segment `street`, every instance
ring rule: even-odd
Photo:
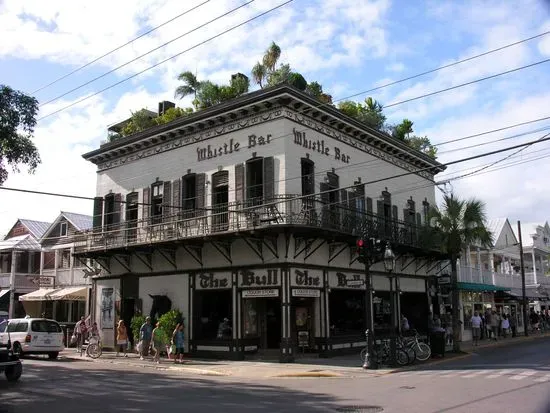
[[[501,347],[482,349],[467,357],[436,363],[415,370],[386,374],[358,374],[353,377],[325,378],[248,378],[224,376],[214,377],[197,376],[184,371],[167,370],[161,365],[159,369],[65,359],[54,362],[37,358],[24,360],[24,374],[20,383],[14,385],[0,380],[0,413],[22,413],[37,409],[59,413],[110,411],[133,412],[182,410],[190,412],[239,412],[258,411],[281,412],[403,412],[464,412],[468,411],[491,412],[547,412],[546,405],[550,400],[550,370],[549,337]]]

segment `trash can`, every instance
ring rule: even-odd
[[[431,352],[432,356],[436,355],[444,358],[446,345],[445,338],[445,332],[443,331],[441,332],[432,332],[430,335],[430,344]]]

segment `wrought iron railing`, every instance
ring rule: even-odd
[[[355,236],[373,237],[389,241],[394,244],[420,247],[421,242],[420,237],[421,229],[414,224],[387,218],[341,204],[331,204],[321,201],[315,196],[307,197],[286,194],[277,196],[272,199],[253,199],[242,202],[235,202],[215,205],[201,210],[181,210],[174,214],[124,222],[117,225],[111,225],[107,228],[97,228],[75,236],[75,248],[77,252],[124,247],[217,235],[222,233],[254,230],[276,226],[310,227]]]

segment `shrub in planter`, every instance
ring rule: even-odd
[[[159,320],[159,325],[161,332],[164,344],[169,348],[173,332],[178,324],[184,321],[182,313],[178,309],[173,309],[161,316]]]
[[[140,329],[141,327],[145,322],[146,317],[142,315],[135,315],[131,320],[131,324],[130,326],[132,334],[134,338],[134,343],[137,344],[140,338]]]

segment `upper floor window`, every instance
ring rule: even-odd
[[[182,208],[184,211],[189,210],[195,210],[197,205],[197,175],[191,172],[182,178]]]
[[[247,191],[247,199],[252,200],[252,201],[257,200],[261,202],[263,197],[263,178],[264,174],[263,165],[263,157],[258,157],[247,161],[246,168],[247,177],[246,175]]]
[[[60,236],[62,237],[66,237],[68,234],[68,226],[67,222],[64,222],[60,223]]]
[[[164,186],[163,182],[158,182],[153,184],[151,190],[152,194],[151,199],[151,216],[154,223],[159,223],[162,218],[162,209],[164,190]]]
[[[308,158],[301,158],[301,168],[302,190],[302,195],[310,195],[315,193],[314,167],[314,162]]]

